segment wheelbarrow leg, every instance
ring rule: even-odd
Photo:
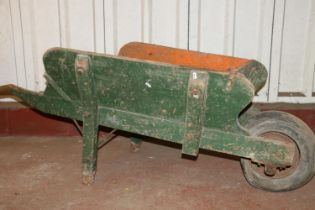
[[[98,143],[98,130],[97,113],[91,113],[85,112],[84,116],[83,117],[83,143],[82,164],[82,173],[83,177],[82,180],[84,184],[91,184],[95,181],[94,180],[96,169],[97,153]]]
[[[97,153],[98,143],[98,128],[99,124],[98,109],[98,100],[95,89],[94,83],[93,74],[90,68],[90,59],[88,56],[79,54],[76,58],[75,63],[75,70],[77,83],[80,96],[81,100],[81,107],[83,110],[83,145],[82,162],[82,166],[83,184],[93,184],[96,170]]]

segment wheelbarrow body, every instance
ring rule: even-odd
[[[256,163],[265,165],[267,171],[290,166],[294,158],[294,145],[286,142],[276,142],[269,137],[250,136],[248,131],[239,122],[239,115],[251,102],[257,91],[264,85],[267,78],[267,72],[264,66],[257,61],[186,51],[139,43],[131,43],[122,48],[119,56],[111,56],[107,55],[60,48],[52,48],[46,52],[43,59],[46,72],[47,87],[44,92],[35,92],[23,89],[13,85],[1,86],[0,94],[17,96],[31,106],[43,112],[80,121],[83,125],[83,145],[82,164],[83,182],[89,184],[93,182],[96,169],[96,165],[98,145],[98,129],[100,125],[146,136],[182,144],[182,153],[197,156],[200,148],[242,157]]]

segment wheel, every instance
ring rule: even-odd
[[[246,129],[250,135],[255,136],[267,137],[276,141],[289,142],[294,143],[296,147],[294,157],[293,165],[282,169],[278,168],[274,171],[273,175],[267,175],[265,171],[265,167],[252,162],[249,159],[241,158],[241,164],[245,178],[251,185],[257,188],[273,192],[288,191],[296,189],[306,184],[312,179],[314,172],[314,157],[315,141],[313,132],[310,129],[304,122],[294,116],[287,113],[275,111],[268,111],[266,112],[262,112],[250,117],[242,124]]]

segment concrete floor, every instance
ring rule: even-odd
[[[201,154],[196,161],[182,158],[178,147],[167,146],[150,142],[144,142],[141,151],[135,154],[129,152],[129,140],[124,137],[118,137],[99,151],[98,171],[95,184],[90,186],[81,185],[80,157],[81,153],[81,140],[76,137],[59,138],[45,137],[28,138],[22,137],[1,137],[0,142],[0,209],[8,210],[13,209],[54,209],[58,210],[67,209],[83,210],[114,209],[220,209],[307,209],[315,209],[315,179],[299,190],[283,193],[272,193],[254,189],[245,182],[240,166],[239,161],[229,158],[223,158],[213,154]]]

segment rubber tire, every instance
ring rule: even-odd
[[[243,125],[251,136],[258,136],[264,133],[271,132],[277,132],[288,136],[293,140],[299,149],[300,157],[298,165],[293,173],[285,177],[277,179],[262,175],[256,172],[251,166],[251,160],[243,158],[240,160],[244,175],[249,184],[257,188],[268,191],[277,192],[288,191],[296,189],[306,184],[312,179],[314,172],[314,161],[315,141],[313,132],[303,121],[288,113],[276,111],[265,111],[257,114],[248,119]]]

